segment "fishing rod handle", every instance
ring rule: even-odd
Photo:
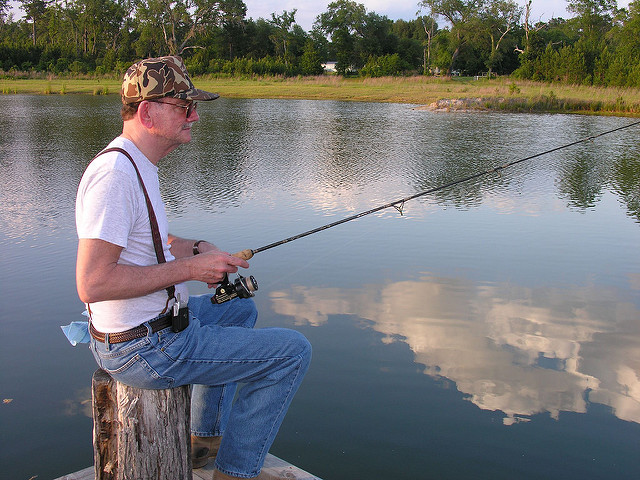
[[[231,255],[245,260],[248,260],[252,258],[254,254],[253,250],[249,249],[244,250],[233,254]]]

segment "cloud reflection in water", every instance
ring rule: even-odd
[[[561,411],[585,413],[590,402],[608,405],[619,419],[640,423],[640,327],[637,320],[640,313],[635,305],[620,298],[615,290],[591,285],[566,288],[530,288],[504,284],[480,285],[460,279],[438,278],[426,274],[421,280],[366,286],[353,289],[294,287],[288,292],[272,292],[271,299],[275,313],[293,316],[298,324],[323,325],[332,314],[352,314],[371,320],[373,328],[384,335],[383,342],[405,341],[415,354],[415,362],[424,365],[424,373],[434,377],[444,377],[454,382],[470,401],[482,409],[505,412],[504,425],[525,421],[537,413],[546,412],[557,419]]]

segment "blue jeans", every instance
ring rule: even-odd
[[[216,460],[216,468],[226,474],[243,478],[251,478],[258,475],[288,408],[308,368],[311,357],[311,345],[303,335],[293,330],[278,328],[253,329],[258,314],[252,299],[236,299],[217,305],[210,302],[210,294],[189,297],[190,324],[184,331],[175,334],[170,328],[131,341],[113,344],[91,340],[91,349],[98,364],[118,381],[137,388],[162,389],[192,384],[192,434],[200,436],[224,435]]]

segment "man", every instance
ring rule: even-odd
[[[192,384],[192,456],[195,467],[204,466],[210,456],[216,456],[213,479],[259,478],[262,465],[290,403],[310,363],[311,347],[305,337],[290,329],[252,329],[258,316],[253,301],[248,298],[236,298],[220,304],[212,304],[210,295],[189,297],[185,282],[191,280],[207,283],[211,287],[222,282],[228,274],[249,266],[246,261],[222,251],[210,242],[181,238],[170,234],[163,202],[160,196],[157,163],[180,145],[191,141],[191,127],[199,119],[196,100],[214,100],[219,95],[195,89],[180,57],[162,57],[139,61],[128,69],[121,90],[123,132],[89,164],[79,186],[76,208],[76,220],[79,239],[76,272],[79,297],[86,304],[90,315],[91,349],[98,364],[118,381],[140,388],[161,389]],[[237,382],[245,384],[236,392]]]

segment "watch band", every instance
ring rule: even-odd
[[[199,244],[202,242],[204,242],[204,240],[199,240],[195,242],[193,246],[193,255],[197,255],[200,254],[199,248]]]

